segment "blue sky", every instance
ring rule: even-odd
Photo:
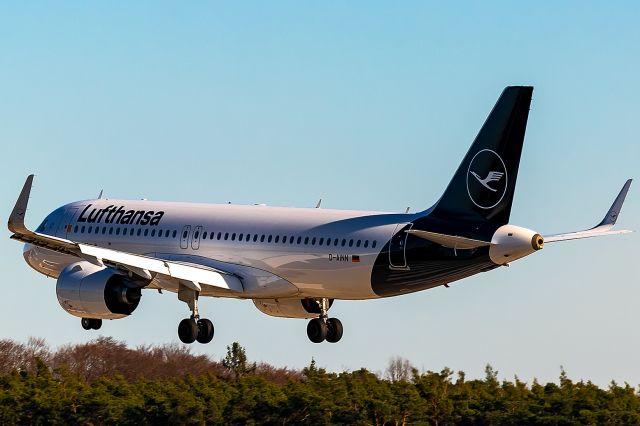
[[[515,2],[469,3],[383,2],[247,2],[243,3],[95,2],[24,3],[0,4],[0,142],[3,148],[0,194],[7,217],[27,173],[37,173],[27,222],[34,227],[50,210],[69,201],[94,197],[103,189],[108,197],[311,206],[322,196],[324,208],[397,210],[427,208],[439,197],[503,87],[524,83],[535,88],[511,222],[546,234],[588,227],[599,221],[627,177],[638,177],[640,114],[640,7],[637,2],[541,2],[532,6]],[[336,303],[331,312],[345,323],[345,335],[340,345],[313,345],[306,340],[304,321],[270,318],[257,311],[251,302],[208,299],[200,307],[216,324],[215,342],[192,349],[222,358],[226,346],[236,340],[246,347],[250,358],[300,369],[312,359],[332,370],[366,368],[383,372],[391,356],[404,356],[420,369],[439,370],[445,366],[479,377],[489,362],[506,378],[555,380],[562,364],[571,378],[640,383],[638,315],[640,274],[637,258],[638,235],[557,244],[513,265],[442,288],[391,299]],[[45,337],[53,346],[94,338],[56,304],[54,281],[37,274],[22,261],[21,248],[6,232],[0,250],[3,271],[0,338]],[[137,345],[177,341],[176,326],[188,310],[174,295],[148,292],[133,317],[105,324],[101,332]],[[637,182],[632,187],[618,226],[640,230]]]

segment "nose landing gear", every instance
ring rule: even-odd
[[[324,298],[317,301],[321,312],[319,317],[310,320],[307,326],[307,335],[311,342],[316,343],[320,343],[326,340],[327,342],[334,343],[338,342],[342,338],[343,332],[343,327],[341,321],[336,318],[328,318],[328,313],[329,303],[328,299]]]

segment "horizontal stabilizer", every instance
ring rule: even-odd
[[[624,202],[632,181],[632,179],[628,179],[602,221],[597,225],[591,229],[573,232],[544,236],[544,242],[546,243],[595,237],[609,235],[622,234],[632,232],[628,230],[612,230],[612,229],[616,222]]]
[[[426,231],[418,230],[408,230],[407,233],[411,234],[443,246],[444,247],[458,249],[472,249],[484,246],[489,246],[491,242],[467,238],[465,237],[449,235]]]

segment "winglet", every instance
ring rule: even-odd
[[[632,179],[628,179],[624,185],[607,213],[604,218],[596,227],[606,226],[610,228],[615,224],[624,202],[632,181]]]
[[[633,179],[628,179],[625,183],[620,192],[614,201],[604,218],[599,224],[592,228],[587,230],[544,236],[544,242],[547,243],[570,240],[594,237],[608,235],[622,234],[632,232],[628,230],[612,230],[616,222],[624,202],[627,193]]]
[[[8,220],[8,227],[11,232],[18,234],[28,231],[24,223],[24,219],[26,212],[34,175],[30,174],[27,178],[10,216]]]

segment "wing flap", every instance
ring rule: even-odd
[[[187,286],[192,286],[188,283],[204,284],[237,292],[243,292],[243,287],[239,278],[226,272],[198,266],[191,264],[188,265],[147,256],[118,251],[92,246],[82,244],[78,244],[82,254],[87,260],[96,259],[104,264],[105,261],[116,265],[125,269],[131,269],[135,274],[137,269],[162,274],[178,280],[185,281]]]

